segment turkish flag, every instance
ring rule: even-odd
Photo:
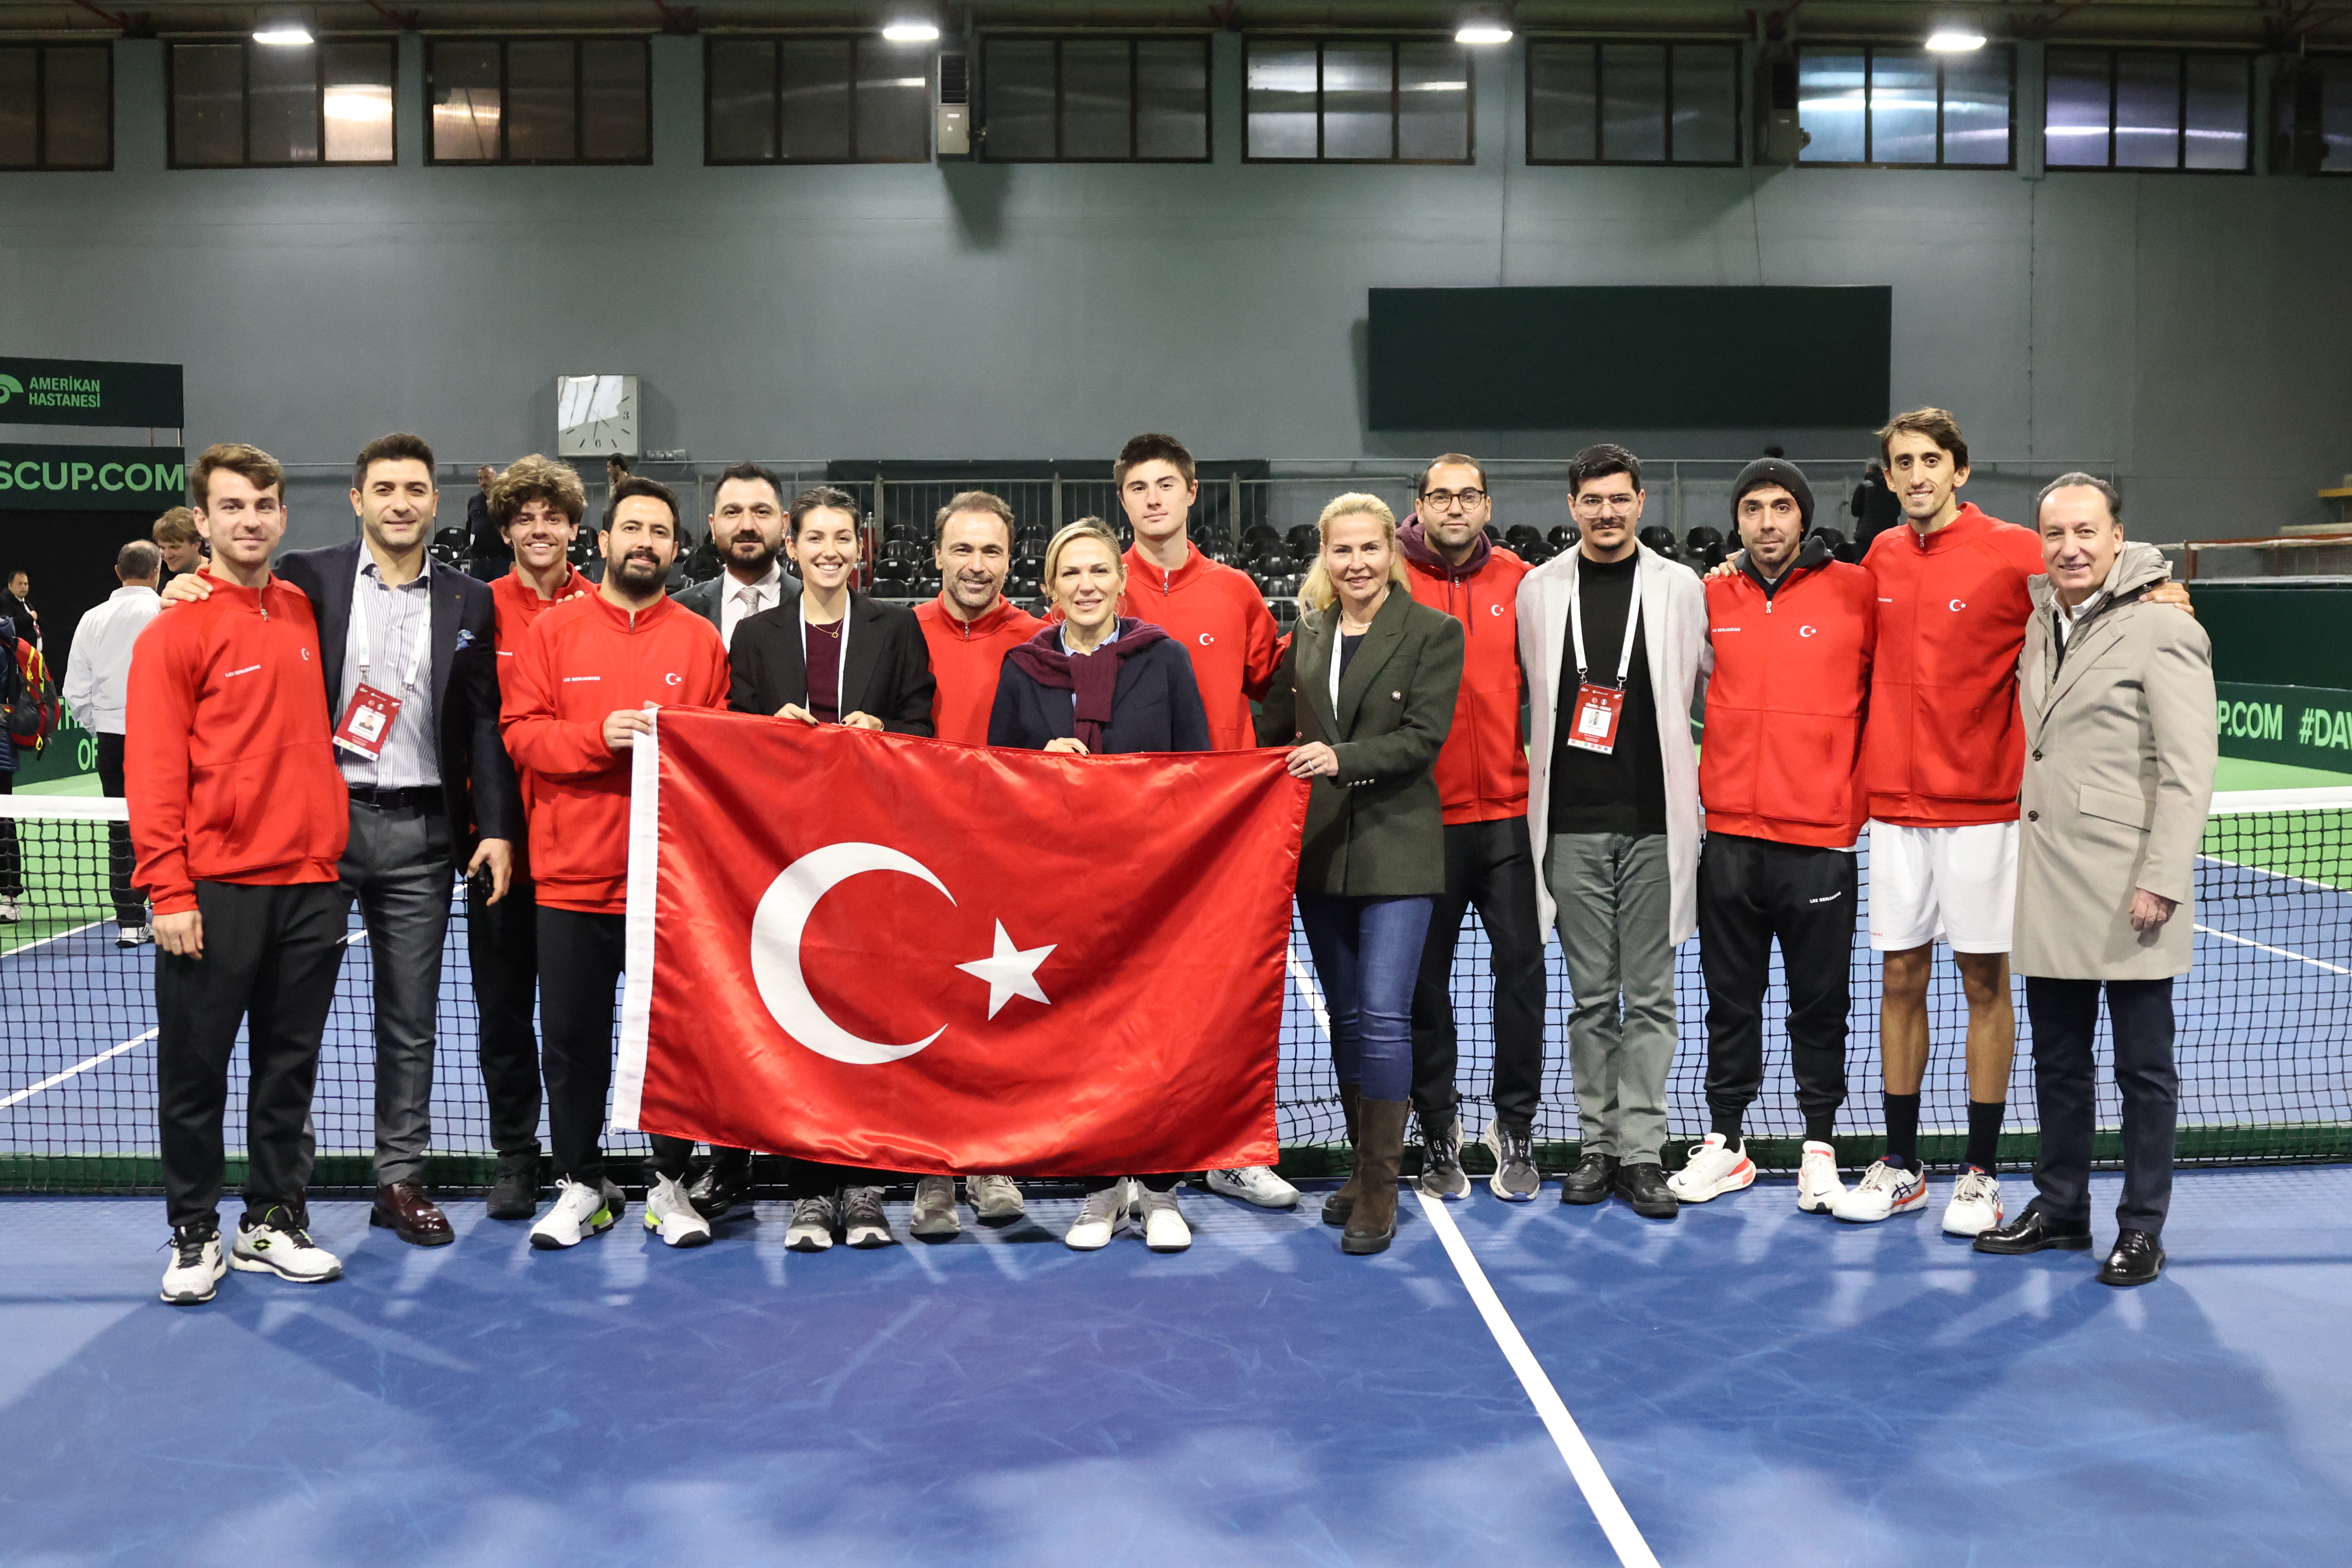
[[[1277,1045],[1293,894],[1308,789],[1273,751],[1088,757],[985,748],[755,716],[669,710],[635,750],[623,1035],[613,1120],[620,1126],[872,1169],[925,1173],[1125,1174],[1273,1163]]]

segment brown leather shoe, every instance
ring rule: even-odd
[[[1360,1089],[1359,1085],[1342,1085],[1339,1089],[1346,1136],[1350,1146],[1350,1173],[1346,1184],[1327,1197],[1322,1208],[1322,1220],[1327,1226],[1341,1226],[1346,1225],[1354,1208],[1360,1188],[1357,1171],[1360,1157]]]
[[[421,1182],[405,1181],[377,1187],[370,1218],[371,1226],[393,1228],[401,1240],[415,1245],[431,1247],[450,1244],[455,1235],[443,1211],[431,1200]]]

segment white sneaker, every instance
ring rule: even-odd
[[[824,1195],[795,1200],[784,1243],[788,1249],[802,1252],[820,1252],[833,1246],[835,1223],[835,1203],[831,1195]]]
[[[693,1206],[685,1184],[675,1178],[662,1175],[647,1193],[644,1213],[644,1225],[647,1230],[656,1232],[663,1242],[672,1247],[697,1247],[709,1244],[714,1237],[709,1221]]]
[[[1972,1237],[1989,1230],[2000,1228],[2005,1213],[1996,1175],[1970,1165],[1960,1174],[1943,1216],[1941,1227],[1946,1234]]]
[[[985,1224],[1000,1225],[1022,1218],[1025,1214],[1025,1202],[1018,1186],[1008,1175],[994,1174],[965,1177],[966,1196],[979,1220]]]
[[[575,1246],[590,1236],[600,1235],[612,1228],[619,1215],[620,1205],[612,1201],[601,1184],[594,1187],[566,1177],[560,1183],[555,1199],[548,1214],[535,1224],[528,1236],[532,1247],[542,1250],[564,1249]]]
[[[1684,1168],[1666,1178],[1668,1189],[1683,1203],[1706,1203],[1721,1194],[1748,1188],[1756,1179],[1756,1168],[1743,1143],[1738,1152],[1731,1151],[1725,1134],[1709,1132],[1699,1148],[1692,1151]]]
[[[1839,1174],[1835,1150],[1830,1143],[1810,1140],[1803,1144],[1796,1203],[1802,1213],[1831,1213],[1848,1192]]]
[[[1913,1173],[1889,1156],[1872,1163],[1858,1185],[1834,1201],[1830,1212],[1840,1220],[1859,1223],[1875,1223],[1895,1214],[1922,1212],[1928,1202],[1928,1186],[1925,1172]]]
[[[142,923],[135,926],[119,926],[116,938],[116,945],[120,948],[134,948],[152,942],[152,924]]]
[[[1065,1236],[1066,1245],[1075,1250],[1097,1250],[1107,1245],[1127,1223],[1129,1209],[1128,1184],[1123,1178],[1108,1186],[1087,1194],[1078,1215]]]
[[[231,1254],[231,1266],[241,1271],[273,1273],[283,1279],[299,1283],[322,1283],[340,1279],[342,1269],[339,1259],[311,1241],[303,1226],[281,1205],[272,1205],[258,1217],[249,1213],[240,1218]]]
[[[1205,1173],[1205,1186],[1213,1193],[1244,1201],[1259,1207],[1278,1210],[1295,1207],[1300,1196],[1298,1190],[1271,1169],[1263,1166],[1213,1170]]]
[[[198,1304],[213,1300],[226,1267],[216,1228],[198,1230],[194,1226],[175,1229],[170,1241],[172,1256],[162,1280],[161,1300],[168,1304]]]
[[[13,897],[0,897],[0,923],[17,923],[21,918],[19,900]]]
[[[1156,1252],[1176,1252],[1188,1249],[1192,1242],[1192,1234],[1179,1209],[1177,1189],[1162,1193],[1146,1192],[1147,1215],[1145,1223],[1146,1247]],[[1259,1167],[1260,1173],[1272,1174]]]
[[[910,1213],[910,1231],[918,1237],[928,1239],[946,1239],[960,1234],[961,1226],[956,1210],[956,1184],[952,1176],[928,1175],[919,1177]]]

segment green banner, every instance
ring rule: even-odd
[[[70,709],[61,702],[59,721],[37,756],[27,748],[18,747],[19,769],[13,783],[18,790],[33,784],[53,784],[81,776],[94,774],[97,770],[97,738],[74,717]]]
[[[184,423],[183,373],[179,364],[44,360],[0,356],[0,424],[23,424],[180,427]]]
[[[2225,756],[2285,763],[2336,772],[2352,772],[2352,690],[2321,687],[2265,685],[2222,682],[2217,684],[2220,751]]]
[[[0,445],[0,510],[101,510],[162,509],[186,503],[184,449],[175,447],[69,447]]]

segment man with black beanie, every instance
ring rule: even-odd
[[[1779,939],[1789,983],[1791,1058],[1806,1127],[1797,1200],[1801,1211],[1825,1213],[1844,1192],[1830,1138],[1845,1093],[1844,1063],[1858,883],[1854,849],[1868,807],[1860,777],[1861,739],[1875,640],[1874,586],[1863,568],[1836,562],[1810,531],[1815,502],[1805,476],[1787,460],[1767,457],[1747,466],[1734,484],[1731,513],[1745,550],[1738,569],[1706,583],[1713,662],[1699,781],[1707,832],[1698,868],[1697,910],[1702,966],[1709,995],[1706,1091],[1714,1129],[1668,1184],[1681,1202],[1700,1203],[1751,1184],[1756,1168],[1745,1146],[1741,1120],[1761,1087],[1763,1005],[1773,940]]]

